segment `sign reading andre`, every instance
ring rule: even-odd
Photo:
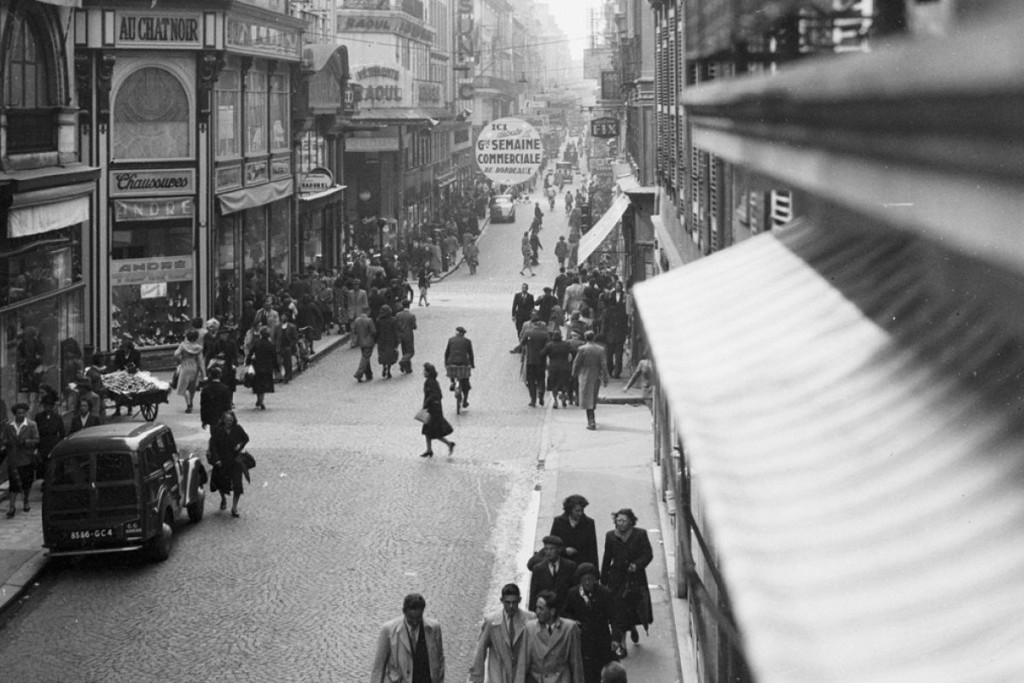
[[[537,173],[544,155],[543,145],[538,131],[531,125],[521,119],[513,118],[504,118],[493,121],[483,128],[477,140],[475,152],[477,164],[482,172],[494,182],[511,185],[527,181]]]

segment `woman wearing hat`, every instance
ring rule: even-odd
[[[246,364],[251,364],[254,372],[251,381],[252,392],[257,396],[255,407],[260,410],[265,410],[264,398],[266,393],[274,393],[274,373],[280,370],[278,355],[274,344],[271,340],[271,333],[269,327],[261,326],[246,360]]]
[[[443,416],[442,393],[437,378],[438,374],[434,365],[430,363],[424,363],[424,394],[423,407],[428,413],[428,420],[423,425],[421,432],[424,436],[426,441],[426,450],[420,457],[433,457],[432,440],[439,440],[448,446],[450,457],[455,447],[456,443],[445,438],[454,431],[450,423]]]
[[[382,368],[381,373],[382,378],[392,378],[391,368],[398,360],[398,352],[399,334],[397,322],[392,313],[392,309],[390,305],[385,304],[381,306],[379,317],[376,319],[378,360]]]

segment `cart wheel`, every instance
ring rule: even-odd
[[[140,411],[145,420],[149,421],[153,421],[157,416],[159,408],[159,405],[155,404],[145,404],[140,407]]]

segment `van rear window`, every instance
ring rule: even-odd
[[[95,479],[96,483],[135,480],[134,470],[131,455],[127,453],[97,453],[96,458],[96,475]]]
[[[88,453],[73,455],[55,460],[52,466],[52,483],[57,486],[75,486],[86,485],[90,483],[115,482],[135,479],[131,455],[127,453],[114,453]]]
[[[52,474],[51,483],[58,486],[84,486],[92,482],[92,469],[91,454],[74,455],[63,458],[57,459],[52,463]]]

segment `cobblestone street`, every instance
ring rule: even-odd
[[[519,380],[519,357],[507,353],[515,334],[508,308],[520,282],[514,257],[528,216],[523,210],[518,225],[489,226],[482,240],[481,274],[469,276],[463,267],[430,290],[431,307],[413,307],[419,322],[414,374],[382,380],[359,384],[352,379],[359,353],[341,347],[267,399],[267,411],[255,412],[251,394],[241,389],[236,396],[239,420],[249,434],[258,466],[242,500],[240,520],[219,511],[216,493],[208,498],[203,522],[179,527],[172,556],[163,564],[149,564],[132,556],[101,556],[67,563],[46,573],[21,607],[6,620],[0,640],[0,668],[11,681],[103,681],[174,680],[187,681],[357,681],[368,675],[379,623],[399,615],[403,595],[414,590],[425,594],[428,615],[442,621],[450,681],[465,679],[481,615],[496,602],[494,587],[513,578],[526,507],[538,479],[536,468],[544,412],[528,408],[526,393]],[[424,442],[412,417],[422,402],[421,364],[427,360],[443,368],[443,346],[458,324],[466,326],[477,356],[469,410],[458,416],[446,391],[445,411],[455,430],[455,456],[447,459],[439,443],[435,459],[420,459]],[[206,438],[195,415],[185,415],[180,397],[174,396],[157,419],[172,425],[180,446],[202,448]],[[544,251],[533,290],[549,283],[558,268]],[[542,241],[552,243],[565,226],[558,210],[545,221]]]

